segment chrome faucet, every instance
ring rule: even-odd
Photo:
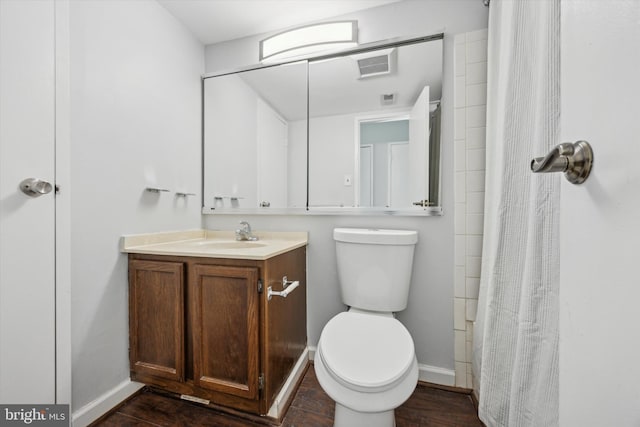
[[[246,221],[242,221],[239,228],[235,230],[236,240],[239,241],[254,241],[258,240],[258,237],[253,235],[250,224]]]

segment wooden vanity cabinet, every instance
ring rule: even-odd
[[[264,260],[250,260],[134,254],[129,254],[130,309],[130,367],[131,379],[172,392],[208,400],[213,404],[262,415],[266,414],[306,346],[306,248],[302,247]],[[300,281],[300,286],[285,298],[277,297],[267,300],[267,287],[282,291],[282,277]]]

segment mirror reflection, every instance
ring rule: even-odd
[[[357,211],[439,212],[440,165],[440,101],[442,89],[442,36],[436,36],[359,52],[206,77],[203,84],[204,110],[203,154],[204,168],[204,212],[231,212],[270,213],[279,210],[306,209],[331,213],[349,209]]]
[[[307,113],[307,62],[300,62],[211,77],[204,80],[204,125],[203,146],[204,168],[204,211],[225,209],[290,208],[306,206]]]
[[[442,40],[434,40],[310,62],[309,67],[309,206],[327,208],[344,207],[398,209],[420,209],[439,205],[439,128],[440,120],[439,107],[442,89]]]

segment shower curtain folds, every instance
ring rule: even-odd
[[[488,53],[488,79],[485,217],[480,292],[474,334],[473,355],[474,387],[479,399],[479,415],[487,426],[523,427],[558,426],[558,361],[559,207],[560,176],[556,174],[532,174],[530,168],[531,158],[548,151],[558,143],[559,130],[560,24],[560,0],[524,1],[494,0],[490,3]]]

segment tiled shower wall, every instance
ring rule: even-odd
[[[476,315],[479,289],[484,217],[486,108],[487,90],[487,29],[456,35],[454,50],[454,98],[455,116],[454,120],[455,220],[454,327],[455,345],[455,386],[473,389],[473,379],[471,367],[472,355],[473,322]]]

